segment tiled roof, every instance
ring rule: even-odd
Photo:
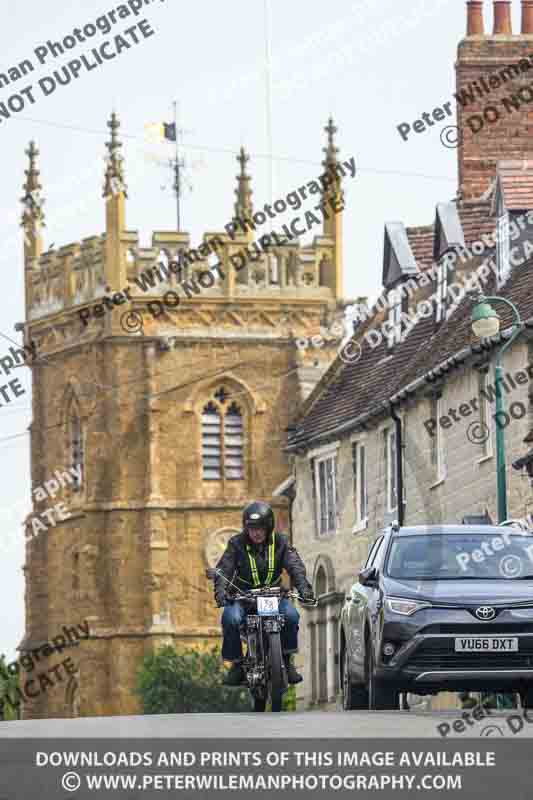
[[[468,247],[468,244],[481,239],[483,233],[492,233],[496,226],[496,219],[491,214],[491,202],[488,200],[461,204],[458,208],[459,215],[464,234],[465,242]]]
[[[408,240],[416,262],[421,269],[429,268],[432,262],[433,240],[433,224],[421,227],[407,227],[407,232]]]
[[[307,446],[319,440],[338,437],[337,429],[343,425],[347,430],[357,417],[378,411],[392,397],[464,348],[479,343],[471,331],[471,300],[465,297],[448,320],[444,321],[437,327],[433,316],[419,321],[390,352],[385,336],[374,350],[362,337],[369,328],[378,327],[383,318],[368,320],[352,337],[353,342],[363,342],[361,357],[353,363],[345,363],[338,357],[321,381],[304,406],[303,415],[289,441],[289,446]],[[497,293],[512,300],[519,309],[523,320],[533,317],[533,294],[531,290],[531,261],[514,268],[506,284]],[[500,304],[497,309],[501,319],[501,331],[512,324],[512,312]],[[495,291],[489,281],[486,286],[486,292]]]
[[[491,233],[495,230],[496,220],[491,215],[491,204],[490,200],[460,204],[458,211],[466,246],[481,239],[482,235]],[[406,228],[410,246],[418,266],[422,269],[429,269],[433,262],[433,252],[434,224],[423,226]],[[530,207],[533,208],[533,199]]]

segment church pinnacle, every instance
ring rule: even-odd
[[[111,132],[110,141],[106,143],[108,154],[105,159],[107,163],[103,195],[106,207],[105,272],[107,283],[114,291],[119,291],[127,279],[125,253],[121,238],[125,229],[125,199],[127,195],[127,189],[124,179],[123,158],[119,151],[122,145],[118,138],[118,131],[120,123],[114,110],[110,120],[107,124]]]
[[[325,172],[334,175],[334,182],[324,191],[323,196],[324,202],[328,198],[336,203],[339,208],[344,208],[344,193],[342,187],[341,177],[344,173],[337,157],[340,149],[335,145],[334,136],[338,130],[334,123],[333,119],[330,115],[327,125],[324,129],[327,134],[327,147],[323,148],[326,159],[322,162]],[[332,264],[324,265],[324,274],[329,274],[329,285],[335,286],[339,296],[342,296],[342,280],[343,276],[342,259],[343,237],[342,213],[337,213],[332,217],[324,220],[323,227],[324,235],[332,239],[334,243],[334,259]]]
[[[45,201],[40,196],[40,191],[42,187],[39,180],[40,173],[37,167],[36,159],[39,153],[34,141],[30,141],[29,147],[25,152],[29,159],[29,169],[25,170],[26,180],[24,186],[25,195],[21,200],[25,207],[22,218],[22,224],[25,228],[29,225],[40,225],[44,226],[44,213],[42,207]]]
[[[22,215],[21,224],[24,230],[25,240],[25,254],[30,257],[38,257],[42,251],[42,243],[40,229],[45,226],[43,206],[45,202],[40,193],[42,188],[39,178],[40,173],[37,167],[37,159],[39,152],[34,141],[30,141],[29,147],[25,152],[29,159],[29,168],[25,170],[26,180],[23,187],[24,195],[21,200],[25,207]]]
[[[325,154],[325,158],[322,163],[326,171],[332,172],[336,177],[335,183],[327,193],[337,196],[338,201],[342,203],[344,199],[341,184],[342,167],[338,169],[338,160],[337,156],[339,152],[339,148],[335,145],[334,136],[338,130],[334,123],[333,118],[330,116],[324,130],[327,134],[327,147],[322,148]],[[325,228],[332,227],[325,224]]]
[[[245,148],[241,146],[239,155],[236,158],[240,165],[240,173],[237,177],[238,185],[235,191],[237,199],[235,203],[235,216],[242,218],[251,217],[253,213],[253,207],[251,198],[252,192],[250,185],[251,177],[246,172],[246,163],[250,160],[250,156],[246,153]]]
[[[326,155],[325,159],[322,163],[325,168],[334,168],[337,163],[337,155],[339,151],[339,148],[335,146],[334,139],[334,134],[339,130],[334,124],[333,119],[330,115],[328,122],[328,124],[324,129],[328,136],[328,146],[322,149]]]
[[[115,195],[121,191],[127,198],[127,187],[124,179],[123,158],[119,151],[122,145],[118,138],[118,131],[120,123],[115,112],[113,110],[110,121],[107,124],[111,131],[111,140],[106,143],[108,154],[105,159],[107,164],[103,196],[107,198],[110,194]]]

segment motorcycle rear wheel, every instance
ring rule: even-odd
[[[283,666],[280,636],[279,632],[270,634],[269,641],[270,679],[269,681],[270,685],[271,708],[272,712],[279,712],[282,710],[283,684]]]

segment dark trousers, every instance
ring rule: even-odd
[[[245,609],[239,601],[235,601],[224,607],[221,621],[223,633],[222,659],[230,661],[236,661],[242,659],[242,645],[240,637],[240,627],[245,617]],[[287,598],[282,598],[279,603],[279,612],[285,616],[285,623],[281,633],[282,652],[287,654],[297,652],[298,645],[297,640],[299,625],[299,613]]]

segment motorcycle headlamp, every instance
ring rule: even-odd
[[[418,601],[409,599],[392,597],[386,599],[387,608],[394,613],[409,616],[422,609],[431,607],[431,603],[424,601]]]

